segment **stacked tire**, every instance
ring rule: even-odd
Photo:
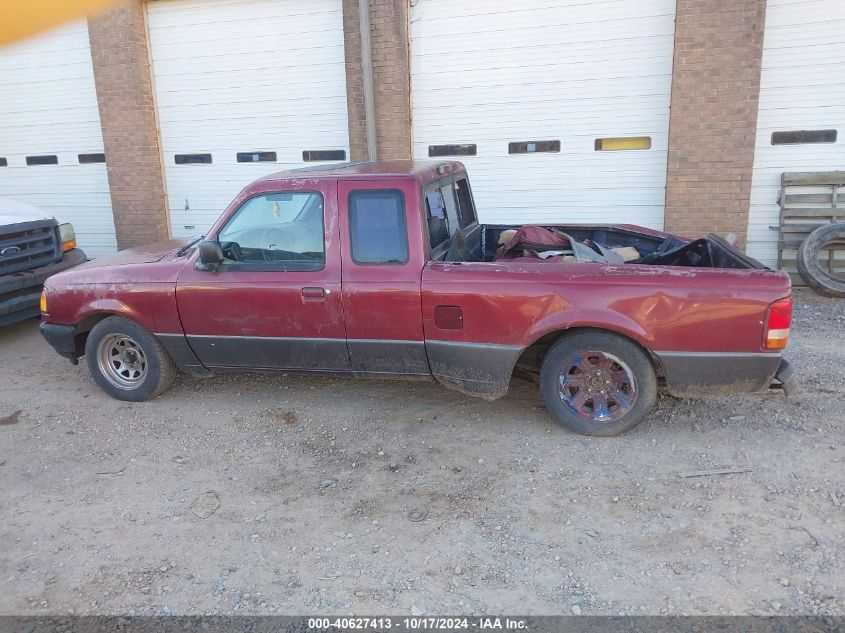
[[[820,252],[831,247],[836,243],[845,245],[845,223],[838,223],[823,226],[815,230],[804,240],[799,248],[796,260],[796,267],[801,277],[810,288],[823,295],[833,297],[845,297],[845,278],[836,276],[824,268],[819,259]]]

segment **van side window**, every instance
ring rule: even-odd
[[[409,251],[406,225],[404,197],[401,191],[394,189],[384,190],[357,190],[350,192],[348,200],[348,212],[352,260],[359,264],[407,264]]]

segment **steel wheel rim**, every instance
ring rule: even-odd
[[[112,385],[123,390],[133,390],[142,384],[147,376],[148,368],[147,359],[140,345],[132,338],[123,334],[109,334],[100,341],[97,350],[97,361],[100,372]]]
[[[617,357],[605,352],[585,350],[574,354],[565,361],[559,375],[558,384],[560,398],[570,412],[589,422],[608,423],[619,420],[631,410],[636,402],[637,388],[635,377],[629,366]]]

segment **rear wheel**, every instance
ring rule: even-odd
[[[99,386],[111,396],[117,399],[131,401],[141,401],[157,397],[170,386],[176,377],[177,371],[173,361],[153,335],[136,323],[121,317],[109,317],[96,324],[89,334],[86,343],[86,358],[90,373]]]
[[[603,332],[580,332],[563,337],[549,350],[542,365],[540,384],[546,408],[560,424],[578,433],[594,436],[616,436],[628,431],[642,421],[655,404],[657,385],[654,370],[645,352],[633,342],[615,334]]]

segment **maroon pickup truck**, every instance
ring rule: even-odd
[[[792,306],[790,278],[739,253],[717,235],[691,240],[632,225],[590,225],[503,226],[479,224],[466,171],[459,162],[380,162],[316,167],[272,174],[245,187],[202,240],[164,242],[93,261],[48,279],[42,301],[42,333],[55,349],[74,363],[84,354],[94,380],[114,398],[138,401],[161,395],[180,370],[195,375],[236,371],[321,372],[436,380],[463,393],[494,399],[504,395],[515,370],[535,373],[548,411],[564,426],[586,435],[618,435],[642,421],[654,404],[659,385],[678,396],[751,392],[790,385],[791,371],[783,356],[789,333]]]

